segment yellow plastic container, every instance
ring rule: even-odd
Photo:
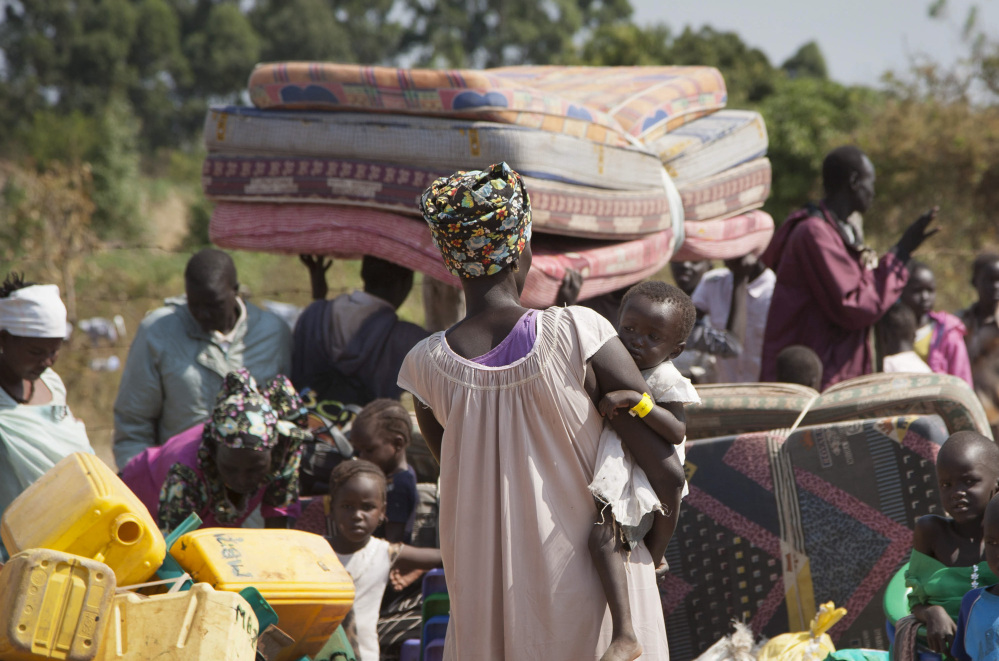
[[[321,649],[352,606],[354,594],[353,582],[327,541],[321,536],[302,531],[277,529],[238,529],[206,528],[183,535],[172,547],[171,554],[195,580],[208,583],[217,589],[235,592],[249,586],[255,586],[279,616],[278,626],[295,640],[296,644],[283,650],[276,661],[296,660],[305,655],[312,656]]]
[[[166,551],[164,538],[144,505],[118,477],[95,454],[75,453],[64,458],[11,503],[0,522],[0,536],[10,554],[32,548],[45,548],[62,551],[106,563],[114,571],[119,587],[143,582],[150,578],[163,561]]]
[[[206,583],[197,583],[188,591],[147,597],[131,593],[119,594],[114,601],[98,661],[145,661],[152,658],[161,661],[192,661],[201,659],[215,661],[255,661],[258,621],[249,604],[237,593],[216,591]]]
[[[33,549],[13,555],[0,572],[0,659],[7,661],[22,661],[44,659],[57,659],[71,661],[89,661],[95,658],[104,632],[104,622],[111,609],[116,586],[113,572],[105,564],[57,551],[42,549]]]

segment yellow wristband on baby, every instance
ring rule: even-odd
[[[655,403],[648,393],[643,393],[641,400],[633,407],[628,411],[632,416],[636,415],[641,418],[643,418],[654,409]]]

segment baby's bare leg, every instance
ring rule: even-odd
[[[613,521],[608,518],[593,526],[589,538],[589,550],[608,602],[612,623],[612,639],[608,648],[602,656],[600,661],[630,661],[641,656],[641,649],[634,631],[632,622],[625,564],[622,556]],[[598,508],[603,506],[598,502]]]
[[[671,500],[665,499],[657,492],[661,502],[666,509],[666,514],[655,514],[652,527],[646,535],[644,540],[653,560],[653,564],[658,568],[664,557],[665,551],[677,525],[679,515],[681,489],[675,489],[675,498]]]

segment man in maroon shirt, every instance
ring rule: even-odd
[[[825,199],[793,213],[777,231],[771,243],[761,258],[776,274],[776,284],[767,321],[762,357],[761,381],[776,380],[776,355],[787,345],[806,345],[817,353],[823,364],[822,388],[873,371],[875,367],[871,327],[899,297],[908,277],[906,263],[912,253],[937,229],[926,231],[938,211],[933,208],[910,225],[896,244],[881,258],[864,245],[858,228],[846,221],[855,212],[865,213],[873,201],[875,174],[871,161],[857,147],[845,146],[831,151],[824,160],[822,171]]]

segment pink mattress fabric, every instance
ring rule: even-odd
[[[245,203],[222,201],[215,206],[210,225],[211,241],[222,248],[297,254],[304,253],[346,258],[373,255],[456,285],[459,281],[447,271],[424,221],[373,208],[294,203]],[[536,235],[532,241],[533,261],[522,298],[526,306],[542,308],[553,304],[567,268],[573,268],[585,276],[579,298],[585,299],[628,286],[653,275],[665,265],[673,251],[674,236],[671,229],[626,242],[604,242]]]
[[[210,199],[243,202],[307,203],[372,208],[418,217],[417,198],[434,179],[452,173],[405,165],[336,158],[305,157],[241,156],[210,153],[203,166],[203,189]],[[663,188],[635,191],[609,190],[526,177],[525,183],[531,198],[533,223],[536,232],[588,238],[611,239],[632,239],[670,229],[672,222],[667,194]]]
[[[769,243],[774,231],[774,223],[772,217],[762,210],[754,210],[746,213],[727,218],[702,221],[688,221],[684,223],[685,239],[677,252],[672,256],[672,261],[696,261],[708,259],[714,260],[736,258],[751,252],[759,256]]]
[[[724,171],[716,175],[697,181],[688,183],[678,187],[683,203],[685,221],[699,221],[733,216],[763,206],[770,193],[771,183],[771,166],[768,158],[759,158]]]
[[[727,97],[724,81],[718,70],[711,67],[595,67],[529,66],[482,70],[448,70],[402,69],[330,63],[290,62],[257,65],[248,82],[250,98],[257,108],[368,111],[468,118],[511,124],[583,137],[598,143],[620,145],[652,140],[693,119],[724,107]]]

